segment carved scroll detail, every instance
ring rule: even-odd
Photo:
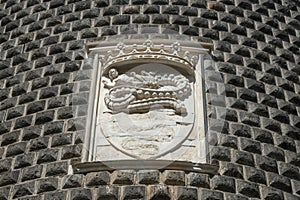
[[[176,114],[185,114],[186,109],[182,101],[191,94],[191,89],[187,78],[180,74],[177,75],[173,74],[165,74],[152,72],[142,71],[139,73],[132,72],[128,74],[123,74],[119,75],[116,69],[110,69],[108,77],[103,77],[104,88],[105,87],[111,90],[106,95],[104,100],[107,107],[114,112],[119,112],[126,111],[130,113],[139,113],[148,112],[150,108],[160,107],[173,109]]]

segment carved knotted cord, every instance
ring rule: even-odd
[[[148,72],[142,71],[141,74],[132,73],[128,76],[129,75],[124,74],[113,80],[114,84],[105,98],[105,103],[109,109],[115,112],[129,111],[129,113],[134,113],[147,112],[151,108],[159,107],[168,108],[174,109],[176,114],[183,114],[186,110],[184,106],[181,101],[186,98],[190,95],[191,90],[188,79],[182,75],[167,74],[157,75],[152,72]]]

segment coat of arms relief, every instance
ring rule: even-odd
[[[158,72],[159,68],[155,69],[158,71],[146,71],[148,66],[144,66],[145,70],[139,72],[141,73],[132,72],[119,75],[117,70],[113,68],[109,70],[108,78],[104,76],[103,81],[104,87],[110,89],[108,93],[105,96],[105,105],[111,110],[115,112],[129,111],[129,113],[140,113],[149,111],[150,107],[161,106],[165,108],[170,108],[174,110],[176,114],[182,114],[186,113],[185,105],[183,104],[183,100],[189,96],[191,91],[191,87],[188,79],[181,74],[167,73],[163,74]]]
[[[137,66],[125,73],[121,74],[114,68],[110,69],[107,76],[102,77],[104,100],[105,107],[100,112],[102,113],[99,122],[105,136],[116,148],[133,157],[141,159],[144,158],[156,158],[163,154],[168,152],[175,143],[179,143],[189,134],[183,134],[184,130],[188,133],[193,125],[194,118],[193,107],[194,102],[191,92],[192,83],[184,76],[175,70],[168,66],[155,63],[150,64],[144,64]]]
[[[98,161],[133,160],[175,160],[195,162],[205,162],[206,149],[202,88],[201,70],[202,56],[207,51],[200,46],[191,42],[184,42],[183,46],[179,41],[150,40],[142,41],[133,40],[112,45],[113,41],[107,43],[108,48],[103,49],[98,46],[91,48],[99,58],[99,68],[98,73],[100,77],[98,82],[99,94],[97,100],[97,118],[95,134],[92,140],[93,160]]]

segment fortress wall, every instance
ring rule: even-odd
[[[165,199],[261,199],[276,199],[295,200],[300,198],[300,157],[300,86],[299,82],[300,68],[300,0],[220,0],[216,1],[194,0],[96,0],[92,1],[60,0],[0,0],[0,181],[0,199]],[[184,35],[199,36],[199,41],[213,44],[212,56],[218,70],[222,75],[222,80],[216,78],[218,73],[212,68],[205,69],[207,99],[207,110],[210,163],[219,165],[219,174],[212,176],[205,174],[175,170],[132,170],[106,171],[83,174],[73,174],[70,165],[81,161],[84,140],[88,101],[88,93],[92,75],[91,66],[84,64],[85,55],[84,45],[103,37],[149,29],[155,32],[169,29]],[[218,99],[220,95],[226,96],[224,104]],[[227,109],[224,116],[219,115],[221,109]],[[225,90],[220,89],[219,85],[225,85]]]

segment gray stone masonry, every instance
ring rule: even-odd
[[[198,0],[6,0],[0,0],[0,199],[41,200],[63,199],[76,200],[134,199],[169,200],[242,200],[247,199],[292,200],[300,199],[300,55],[300,0],[218,0],[214,1]],[[84,62],[85,56],[84,44],[98,40],[102,37],[116,35],[146,29],[151,26],[151,31],[171,30],[180,34],[199,37],[199,41],[213,44],[212,56],[216,64],[216,69],[209,67],[205,68],[207,113],[210,163],[219,165],[218,175],[212,175],[174,170],[126,170],[93,172],[85,174],[75,174],[70,170],[72,164],[81,162],[84,143],[88,101],[88,92],[91,84],[92,68],[88,63]],[[219,99],[220,95],[225,96],[225,102]],[[225,114],[220,114],[222,109],[226,110]]]

